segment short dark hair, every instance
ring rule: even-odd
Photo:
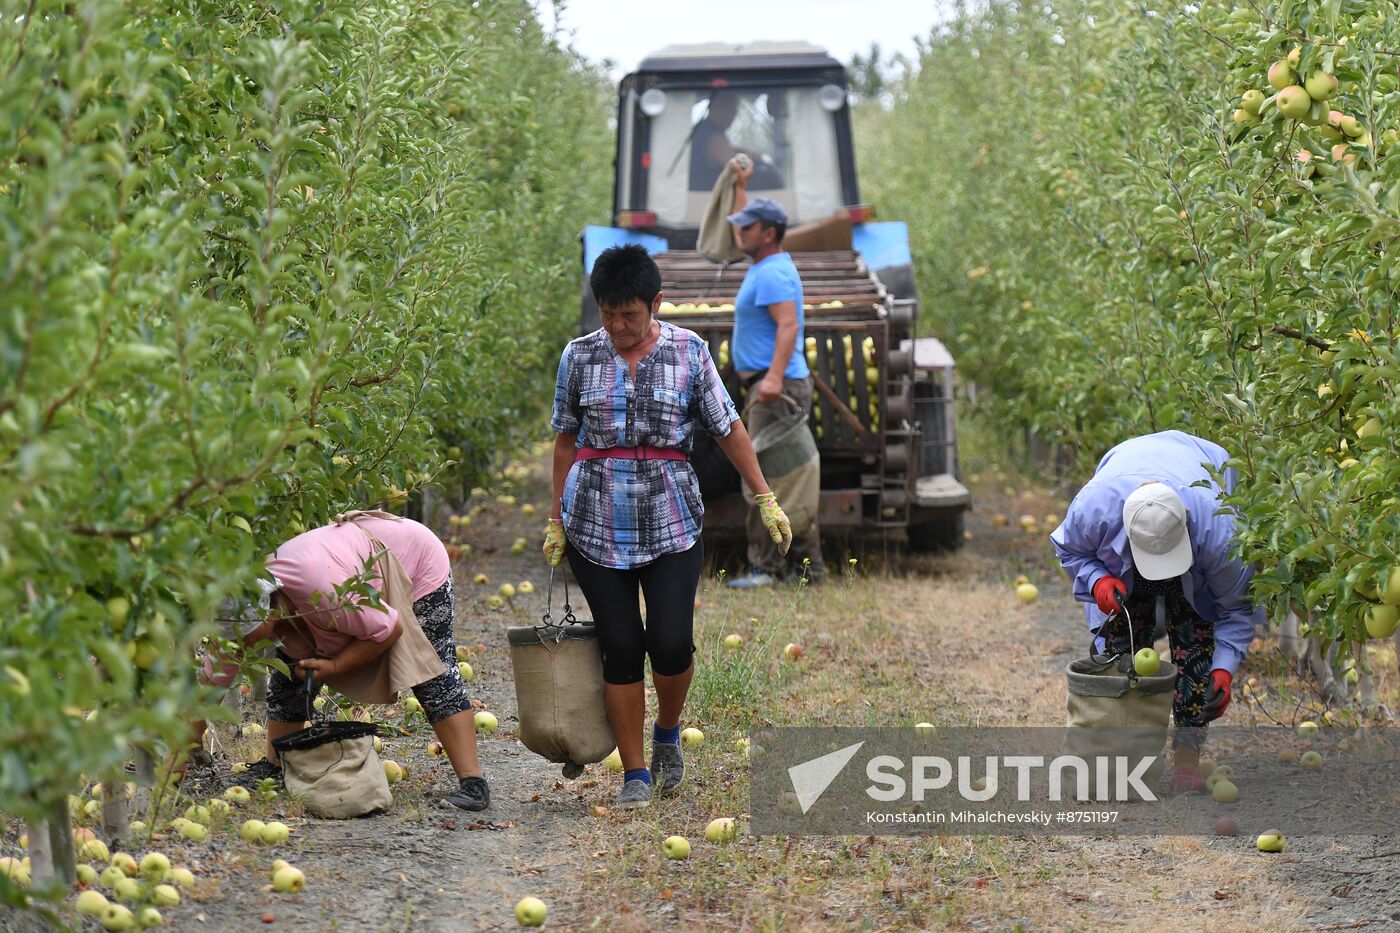
[[[616,308],[629,303],[634,299],[641,299],[649,309],[660,290],[662,282],[659,268],[646,249],[641,245],[630,244],[610,247],[602,251],[598,257],[589,278],[589,284],[599,308]]]
[[[787,224],[783,223],[772,223],[760,221],[763,229],[771,229],[775,230],[775,244],[781,244],[785,235]]]

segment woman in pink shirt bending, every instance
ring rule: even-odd
[[[383,589],[371,535],[396,557],[412,583],[413,614],[442,663],[441,674],[412,688],[459,778],[459,789],[443,798],[444,805],[476,812],[489,806],[490,791],[478,760],[473,713],[457,663],[453,624],[453,582],[449,557],[441,541],[426,526],[408,519],[361,514],[352,519],[308,531],[281,545],[265,564],[274,584],[273,611],[261,625],[243,637],[246,645],[270,638],[281,641],[278,654],[294,675],[290,678],[270,669],[268,694],[267,757],[240,775],[241,784],[281,775],[273,740],[302,729],[307,702],[305,675],[313,671],[319,681],[362,668],[379,659],[403,634],[403,626],[393,606],[374,607],[346,587],[360,581],[381,593]]]

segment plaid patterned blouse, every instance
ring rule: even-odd
[[[704,341],[695,333],[660,321],[661,332],[655,347],[638,363],[635,379],[602,328],[569,343],[559,365],[551,429],[560,434],[577,434],[579,447],[600,448],[650,446],[690,451],[696,424],[714,436],[727,436],[738,414],[723,385]],[[697,478],[688,460],[593,459],[575,462],[566,479],[562,502],[562,516],[567,540],[589,560],[606,567],[624,569],[645,565],[664,555],[688,550],[700,536],[703,508]]]

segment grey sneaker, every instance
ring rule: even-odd
[[[441,800],[442,806],[473,812],[477,812],[487,809],[490,804],[490,790],[488,782],[482,777],[469,776],[459,780],[459,788],[457,792],[444,796]]]
[[[727,581],[727,587],[737,589],[753,589],[773,586],[777,581],[773,576],[762,572],[752,572],[743,576],[731,578]]]
[[[634,779],[625,782],[615,799],[615,806],[621,809],[635,809],[648,806],[652,800],[653,793],[651,784],[639,779]]]
[[[650,769],[653,779],[658,784],[658,793],[664,795],[676,792],[684,780],[685,772],[684,758],[680,744],[661,743],[653,742],[652,755]]]

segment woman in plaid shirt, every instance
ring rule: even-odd
[[[655,319],[662,297],[660,270],[643,247],[632,245],[609,248],[597,258],[590,279],[603,327],[568,344],[559,367],[551,428],[557,433],[553,463],[554,498],[543,550],[552,566],[566,558],[593,612],[603,656],[605,705],[626,774],[616,805],[635,808],[651,802],[654,779],[659,793],[675,792],[684,778],[684,762],[679,743],[680,717],[693,673],[693,609],[702,562],[701,526],[703,511],[698,481],[688,459],[696,426],[711,434],[756,496],[770,533],[784,553],[791,542],[790,526],[763,477],[746,430],[725,389],[704,341],[696,334]],[[645,707],[644,658],[650,657],[658,704],[649,769],[642,754]],[[647,618],[641,615],[638,591],[646,598]]]

